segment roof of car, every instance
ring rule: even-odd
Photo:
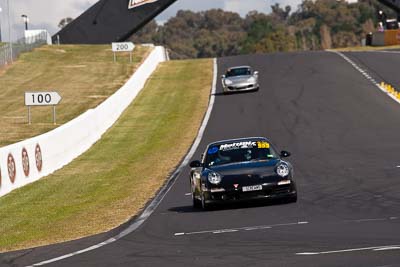
[[[267,138],[263,137],[248,137],[244,138],[232,139],[222,140],[210,143],[208,146],[218,145],[230,143],[244,142],[247,141],[259,141],[261,140],[269,142],[269,140]]]
[[[229,71],[233,69],[248,68],[252,69],[251,68],[250,66],[234,66],[236,67],[231,67],[227,69]]]

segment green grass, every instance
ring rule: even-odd
[[[91,108],[95,107],[122,86],[151,50],[147,47],[136,47],[134,54],[134,64],[129,64],[129,56],[121,57],[117,63],[113,63],[113,55],[109,45],[79,45],[69,46],[62,46],[45,46],[36,49],[32,52],[22,54],[15,63],[8,67],[0,70],[0,147],[9,144],[14,143],[41,134],[69,121]],[[27,125],[27,109],[24,105],[24,91],[58,91],[64,100],[57,106],[57,126],[53,125],[51,107],[38,107],[32,108],[32,125]]]
[[[150,79],[145,88],[117,122],[90,150],[69,165],[52,175],[35,183],[19,189],[0,199],[0,250],[5,251],[25,248],[69,240],[106,231],[111,229],[130,219],[133,215],[137,214],[164,183],[167,176],[178,164],[194,140],[207,107],[212,80],[212,60],[198,60],[196,61],[174,61],[163,63]]]

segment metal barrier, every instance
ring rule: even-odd
[[[17,41],[12,43],[13,44],[7,43],[0,44],[0,67],[6,66],[11,63],[18,58],[19,55],[24,52],[28,52],[47,43],[47,32],[42,33],[31,37],[18,39]]]

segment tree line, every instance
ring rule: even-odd
[[[278,4],[271,5],[271,14],[262,13],[255,11],[249,12],[244,18],[236,13],[215,9],[199,12],[195,12],[183,10],[179,11],[176,16],[171,18],[162,26],[153,21],[131,37],[131,41],[139,43],[153,43],[167,47],[171,52],[171,57],[177,59],[230,56],[240,54],[296,51],[317,50],[360,45],[366,34],[375,30],[378,18],[378,11],[382,10],[389,16],[396,16],[393,12],[380,4],[375,0],[360,0],[356,3],[349,3],[344,0],[304,0],[293,12],[290,6],[282,7]]]

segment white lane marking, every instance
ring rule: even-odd
[[[371,81],[375,86],[395,101],[400,104],[400,100],[396,98],[396,97],[388,92],[382,87],[374,80],[369,79],[367,76],[368,74],[365,72],[363,73],[358,65],[345,55],[343,53],[336,51],[326,50],[329,52],[335,53],[341,57],[350,64],[357,70],[367,79]]]
[[[391,216],[393,217],[385,218],[369,218],[353,220],[346,220],[343,222],[355,222],[359,223],[364,222],[370,222],[381,221],[396,220],[399,218],[397,217]],[[380,195],[379,197],[381,197]]]
[[[374,219],[370,218],[372,219],[367,219],[351,220],[347,222],[365,222],[380,221],[385,221],[389,219],[385,218],[372,218]]]
[[[207,234],[214,234],[229,233],[243,231],[252,231],[257,230],[270,229],[276,227],[291,226],[308,224],[310,222],[302,221],[300,222],[290,223],[280,224],[268,225],[254,226],[250,226],[235,228],[219,229],[213,230],[209,230],[193,232],[179,232],[174,234],[174,236],[192,235]]]
[[[400,246],[398,245],[392,245],[388,246],[380,246],[372,247],[356,248],[352,249],[334,250],[330,251],[314,252],[303,252],[295,253],[295,255],[307,256],[320,255],[329,254],[344,253],[348,252],[367,251],[380,251],[392,249],[400,249]]]
[[[239,230],[231,229],[226,229],[224,230],[219,230],[212,233],[214,234],[229,233],[236,232]]]
[[[400,250],[400,246],[390,246],[392,247],[387,247],[376,249],[373,250],[375,251],[379,251],[394,250]]]
[[[177,236],[184,235],[186,233],[176,233],[173,235]]]
[[[361,52],[376,53],[383,53],[396,54],[400,54],[400,51],[386,51],[382,50],[384,51],[358,51],[357,52]],[[352,50],[351,52],[353,52]],[[353,51],[355,52],[357,51],[355,51]]]
[[[135,222],[126,229],[116,236],[96,245],[71,253],[55,258],[54,258],[27,266],[28,267],[37,266],[41,266],[52,263],[84,253],[91,251],[112,243],[122,238],[136,230],[140,225],[142,225],[153,212],[162,201],[171,189],[175,183],[177,179],[171,184],[167,183],[165,184],[169,187],[161,198],[155,198]],[[207,125],[211,115],[215,101],[215,97],[217,81],[218,71],[217,60],[215,57],[214,60],[213,68],[214,73],[212,87],[208,108],[205,116],[202,123],[195,141],[179,167],[175,171],[171,176],[170,180],[177,175],[188,163],[193,156],[198,147],[203,136]],[[164,188],[159,192],[164,192]]]
[[[193,194],[189,193],[186,193],[185,196],[191,196]]]
[[[257,227],[251,227],[243,229],[246,231],[252,231],[256,230],[269,229],[273,227],[270,226],[261,226]]]

